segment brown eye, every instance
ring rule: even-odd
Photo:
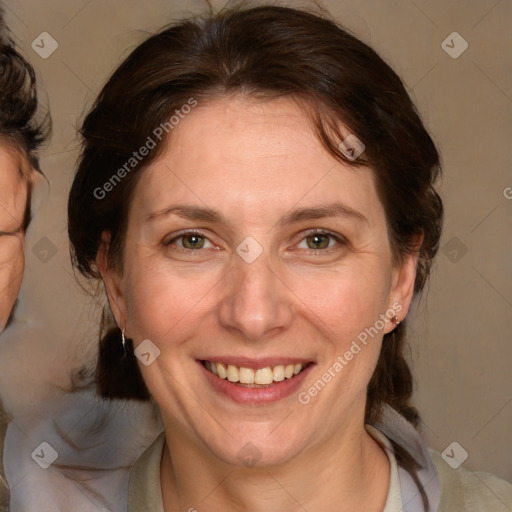
[[[330,249],[335,249],[345,245],[345,241],[343,237],[327,231],[315,230],[305,236],[301,241],[298,247],[306,250],[322,252],[330,252]]]
[[[329,247],[329,241],[330,235],[324,234],[315,234],[305,237],[308,241],[308,248],[315,250],[320,249],[324,249]]]
[[[164,246],[171,247],[178,251],[193,251],[195,250],[212,248],[214,246],[207,237],[202,234],[198,232],[192,231],[187,231],[180,234],[169,240],[164,242]]]
[[[187,249],[201,249],[204,245],[204,238],[200,235],[193,233],[189,233],[181,236],[182,242],[183,247]]]

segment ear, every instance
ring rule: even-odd
[[[96,264],[105,286],[110,308],[116,321],[117,326],[122,330],[126,328],[127,311],[125,299],[123,291],[123,279],[117,270],[110,265],[108,256],[110,248],[111,233],[107,230],[103,230],[101,237],[101,241],[96,258]]]
[[[407,315],[413,298],[416,275],[416,271],[420,248],[423,242],[424,234],[422,233],[415,237],[414,242],[414,253],[406,255],[404,260],[400,266],[393,268],[392,279],[392,284],[388,308],[394,311],[401,323]],[[391,331],[396,327],[394,323],[390,321],[383,332],[387,333]]]

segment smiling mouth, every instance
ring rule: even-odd
[[[203,361],[201,362],[205,368],[213,374],[221,379],[226,380],[238,386],[250,388],[266,388],[284,381],[291,379],[299,374],[312,363],[301,363],[260,368],[255,370],[251,368],[244,367],[240,367],[220,362]]]

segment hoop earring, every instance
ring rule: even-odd
[[[126,345],[125,334],[125,330],[123,327],[121,334],[123,350],[124,354],[126,354]]]

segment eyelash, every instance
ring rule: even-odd
[[[340,235],[338,235],[330,231],[316,228],[305,233],[303,237],[299,240],[299,244],[309,236],[316,235],[316,234],[329,236],[338,242],[339,247],[340,246],[346,245],[346,240]],[[208,237],[199,231],[193,230],[189,230],[184,232],[183,232],[168,241],[164,242],[165,246],[173,245],[174,242],[187,235],[194,234],[211,242]],[[337,245],[323,249],[305,249],[311,253],[309,254],[317,255],[321,253],[328,254],[337,248]],[[175,246],[175,250],[186,253],[199,252],[201,249],[187,249],[179,246]]]

